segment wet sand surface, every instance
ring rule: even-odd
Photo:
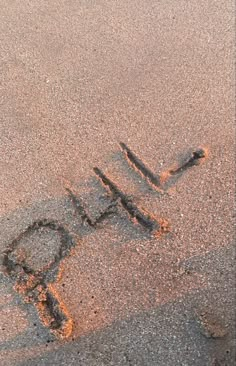
[[[56,365],[120,365],[124,366],[185,365],[233,365],[235,352],[235,326],[234,204],[234,156],[235,148],[234,113],[234,6],[232,1],[109,1],[6,1],[0,0],[0,246],[2,256],[0,279],[0,366]],[[14,290],[15,278],[5,271],[4,254],[17,237],[17,258],[25,258],[34,271],[47,272],[46,267],[60,251],[61,241],[60,232],[45,226],[27,231],[29,226],[41,220],[57,221],[70,233],[73,243],[55,262],[55,271],[45,281],[73,324],[72,332],[61,340],[40,318],[40,308],[26,302],[26,293]],[[94,224],[111,202],[109,190],[95,174],[93,167],[101,169],[125,194],[125,198],[143,212],[149,212],[159,223],[164,219],[168,224],[168,231],[156,235],[131,216],[120,202],[116,201],[113,211],[96,225]],[[136,170],[119,145],[123,141],[160,179],[164,193]],[[177,170],[199,146],[207,155],[200,163],[183,170]],[[66,188],[70,189],[80,201],[91,221],[81,218],[81,212],[71,198]],[[8,257],[17,263],[12,251]],[[24,267],[14,265],[14,272]]]

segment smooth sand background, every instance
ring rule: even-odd
[[[0,1],[0,223],[0,243],[2,251],[12,239],[37,218],[57,218],[67,223],[75,234],[81,234],[81,227],[65,192],[64,185],[69,182],[82,197],[92,215],[99,210],[101,203],[97,197],[105,192],[95,180],[92,168],[97,165],[112,176],[126,192],[134,196],[138,203],[157,215],[168,218],[171,224],[171,234],[160,239],[147,238],[143,232],[129,224],[125,216],[117,217],[108,222],[97,231],[83,233],[71,257],[65,260],[62,278],[56,285],[75,322],[73,338],[64,345],[57,342],[47,343],[51,338],[47,331],[41,326],[33,309],[23,304],[14,292],[9,281],[1,275],[0,320],[0,365],[174,365],[209,365],[228,356],[232,335],[220,340],[207,339],[199,330],[194,316],[195,308],[208,308],[226,324],[232,324],[234,297],[233,238],[234,159],[235,145],[234,122],[234,6],[232,1],[58,1]],[[166,170],[190,150],[199,146],[208,147],[209,157],[203,164],[186,172],[170,190],[170,196],[159,197],[128,167],[119,150],[118,141],[124,141],[157,173]],[[191,267],[190,274],[186,275],[181,266]]]

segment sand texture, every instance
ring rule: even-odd
[[[62,365],[73,366],[234,366],[235,346],[235,275],[234,190],[235,160],[234,17],[234,3],[228,0],[200,1],[173,0],[95,1],[87,0],[70,1],[62,0],[0,0],[0,316],[0,366]]]

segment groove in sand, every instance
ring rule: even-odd
[[[157,219],[147,212],[137,207],[128,196],[119,189],[117,185],[108,178],[99,168],[95,167],[94,170],[95,173],[99,178],[105,186],[109,188],[109,190],[115,198],[119,199],[122,206],[128,213],[131,219],[137,221],[140,225],[149,230],[155,233],[159,233],[165,231],[167,226],[165,222],[158,222]]]

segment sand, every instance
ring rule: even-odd
[[[73,324],[72,328],[61,337],[49,327],[50,319],[40,313],[40,302],[26,301],[27,292],[14,290],[17,280],[7,273],[2,259],[0,278],[0,364],[4,366],[55,365],[120,365],[124,366],[189,365],[234,365],[234,338],[235,275],[234,254],[234,155],[235,151],[234,108],[234,6],[232,1],[115,1],[6,1],[0,0],[0,180],[0,249],[2,253],[33,223],[45,219],[58,222],[68,229],[74,244],[56,263],[56,270],[45,283],[51,283],[51,290]],[[157,234],[146,228],[117,201],[114,211],[97,224],[93,225],[110,203],[109,189],[103,185],[94,172],[93,167],[101,169],[138,209],[156,220],[168,222],[168,230]],[[30,265],[39,267],[53,260],[60,247],[60,239],[41,230],[19,242],[23,249],[17,260],[31,257]],[[160,190],[134,168],[120,148],[119,142],[125,143],[162,183]],[[169,177],[175,171],[200,147],[207,153],[202,162]],[[92,226],[70,199],[66,188],[70,188],[83,206]],[[33,285],[31,280],[24,289]],[[40,297],[46,296],[43,288]]]

